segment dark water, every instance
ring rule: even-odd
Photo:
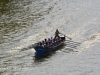
[[[15,1],[17,0],[13,1],[15,0],[11,1],[13,0],[9,1],[11,0],[2,0],[0,3],[1,3],[0,6],[1,4],[0,9],[1,9],[0,14],[1,18],[0,16],[0,45],[1,49],[3,49],[4,50],[6,46],[7,45],[12,44],[16,44],[13,42],[15,42],[19,41],[25,37],[30,35],[33,34],[34,34],[36,26],[35,28],[34,24],[40,20],[44,19],[43,18],[41,14],[42,13],[38,11],[42,8],[43,8],[44,4],[44,2],[35,1],[35,0],[34,1],[32,0],[24,1],[26,0]],[[33,33],[27,34],[27,33],[33,26]],[[38,4],[35,3],[37,2]]]

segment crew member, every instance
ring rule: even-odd
[[[59,34],[61,33],[57,30],[59,29],[56,29],[55,35],[55,39],[56,37],[60,37]]]

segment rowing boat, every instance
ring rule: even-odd
[[[64,44],[65,40],[65,36],[63,37],[58,37],[62,40],[59,40],[53,43],[53,45],[47,46],[38,46],[38,44],[35,44],[34,48],[36,52],[35,51],[35,56],[36,58],[40,58],[44,56],[48,55],[53,52],[59,50],[60,47],[61,49]]]

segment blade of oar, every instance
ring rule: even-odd
[[[73,39],[61,33],[59,34],[61,34],[68,38],[68,39],[72,40]]]

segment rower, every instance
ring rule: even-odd
[[[59,29],[56,29],[55,35],[55,39],[56,37],[60,37],[59,34],[61,33],[57,30]]]

